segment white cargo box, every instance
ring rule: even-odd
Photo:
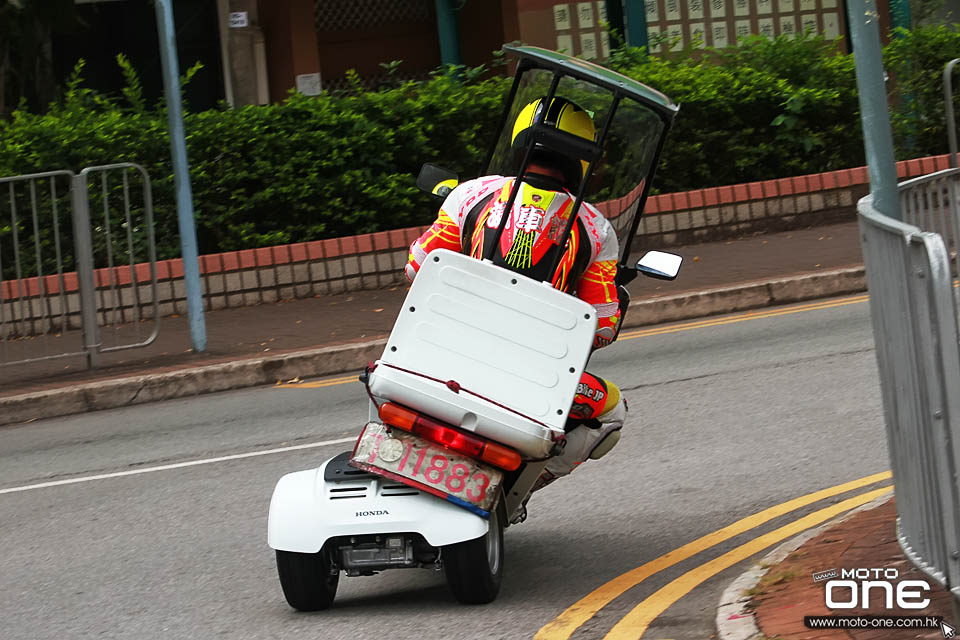
[[[370,382],[372,392],[380,398],[391,400],[517,449],[523,455],[536,458],[548,455],[555,434],[562,432],[576,389],[589,355],[596,326],[596,314],[593,306],[540,282],[475,259],[446,250],[431,251],[414,282]]]

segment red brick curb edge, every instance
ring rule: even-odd
[[[747,607],[752,597],[746,594],[757,585],[766,573],[782,562],[791,553],[822,533],[861,512],[882,506],[893,498],[893,490],[888,494],[883,495],[815,528],[806,531],[783,543],[770,552],[728,585],[722,594],[718,605],[716,617],[717,640],[765,640],[766,636],[760,630],[756,623],[753,612]]]

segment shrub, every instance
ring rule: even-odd
[[[326,94],[312,98],[293,93],[283,104],[186,114],[185,125],[200,252],[212,252],[318,239],[428,223],[435,213],[435,201],[415,188],[415,177],[423,161],[436,161],[468,175],[476,172],[485,151],[483,142],[491,138],[509,81],[499,77],[467,85],[444,73],[426,82],[352,95]],[[79,78],[82,64],[66,87],[64,99],[42,115],[17,110],[10,122],[0,122],[0,174],[12,175],[117,162],[134,162],[144,165],[153,179],[158,254],[162,259],[179,255],[176,208],[165,111],[161,108],[145,109],[131,78],[125,101],[111,100],[83,87]]]
[[[960,33],[955,23],[919,27],[912,31],[899,30],[884,50],[884,64],[899,91],[891,97],[896,106],[891,116],[898,158],[904,158],[939,154],[948,152],[942,73],[947,62],[960,56]],[[954,111],[960,114],[960,101],[957,97],[960,83],[954,71]]]
[[[668,94],[681,108],[663,154],[656,187],[665,192],[788,176],[863,164],[863,150],[859,127],[853,58],[836,54],[835,46],[819,37],[808,36],[791,39],[752,38],[739,48],[720,51],[711,50],[700,56],[643,57],[639,52],[620,51],[613,61],[614,68]]]

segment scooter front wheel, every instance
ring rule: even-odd
[[[488,531],[485,535],[475,539],[443,547],[442,555],[447,581],[456,599],[463,604],[486,604],[496,599],[501,587],[504,558],[503,530],[506,519],[504,501],[501,499],[496,509],[490,514]]]
[[[328,550],[325,545],[318,553],[311,554],[278,550],[276,552],[277,567],[280,581],[285,598],[290,606],[300,611],[316,611],[329,608],[335,597],[339,580],[339,571],[333,572]]]

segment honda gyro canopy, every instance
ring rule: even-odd
[[[585,162],[585,174],[576,192],[575,212],[584,200],[596,205],[610,221],[617,233],[620,249],[618,283],[625,284],[637,274],[630,264],[630,249],[668,131],[679,108],[665,95],[635,80],[596,64],[537,47],[506,45],[503,50],[519,57],[515,79],[500,122],[499,134],[489,152],[484,174],[525,175],[535,145],[546,145]],[[575,103],[589,113],[596,127],[596,135],[593,142],[539,123],[534,124],[526,138],[525,149],[517,150],[513,138],[514,122],[524,107],[539,99],[545,99],[549,105],[554,97],[560,97]],[[576,215],[570,215],[564,239],[569,235]],[[511,206],[519,185],[518,181],[506,208]],[[501,232],[506,220],[505,216],[501,222]]]
[[[650,277],[673,279],[679,268],[679,261],[659,252],[649,252],[637,265],[632,267],[630,251],[667,134],[679,108],[664,94],[633,79],[593,63],[537,47],[505,45],[503,50],[518,57],[516,75],[499,124],[499,131],[488,154],[483,175],[525,176],[536,146],[545,147],[583,163],[583,177],[576,189],[574,206],[558,244],[566,245],[576,219],[576,213],[585,200],[596,206],[611,223],[616,232],[620,249],[617,285],[631,282],[639,270]],[[554,98],[561,98],[574,103],[589,114],[596,130],[592,141],[537,121],[514,140],[514,123],[525,108],[539,99],[551,106]],[[428,162],[423,167],[416,183],[423,190],[443,198],[458,184],[458,175]],[[503,216],[489,251],[496,247],[508,219]],[[505,209],[510,210],[517,196],[521,180],[516,180]],[[544,273],[554,274],[563,251],[557,252],[553,265]]]

